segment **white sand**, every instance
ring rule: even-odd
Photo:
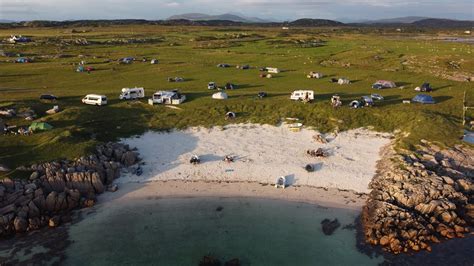
[[[239,124],[218,128],[207,129],[203,128],[192,128],[182,131],[173,131],[169,133],[149,132],[137,138],[124,139],[122,142],[137,148],[144,163],[142,176],[137,176],[131,173],[125,173],[116,181],[120,184],[137,182],[181,180],[188,181],[247,181],[261,183],[274,183],[277,177],[285,175],[290,186],[308,186],[344,189],[362,193],[369,193],[368,186],[376,171],[376,163],[379,159],[380,150],[390,143],[389,135],[377,133],[361,129],[339,133],[337,137],[328,137],[329,144],[321,144],[314,141],[312,137],[319,132],[303,128],[302,132],[290,132],[286,126],[277,127],[267,125]],[[306,149],[316,149],[321,147],[329,151],[330,157],[322,159],[309,157],[306,153]],[[190,164],[189,160],[194,153],[201,157],[201,164],[195,166]],[[221,160],[228,154],[237,156],[237,160],[232,163],[227,163]],[[303,168],[307,164],[312,164],[316,166],[316,170],[310,174]]]

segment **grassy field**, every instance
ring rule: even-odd
[[[36,58],[34,63],[16,64],[9,62],[16,58],[0,57],[0,107],[15,107],[18,111],[30,107],[38,114],[38,121],[46,121],[54,126],[53,130],[28,136],[0,136],[0,162],[11,167],[60,158],[73,158],[85,153],[99,142],[132,136],[150,130],[162,130],[200,125],[209,126],[227,124],[224,115],[227,111],[235,111],[239,117],[234,122],[278,124],[282,117],[299,117],[304,124],[325,132],[364,127],[386,132],[399,132],[398,148],[410,149],[423,138],[449,146],[459,142],[464,130],[461,123],[463,93],[467,91],[469,103],[474,106],[473,83],[452,81],[441,75],[451,75],[457,72],[474,76],[474,60],[472,45],[429,39],[441,33],[434,33],[422,35],[370,32],[362,33],[345,29],[296,29],[285,31],[275,28],[216,28],[137,26],[117,26],[74,29],[60,28],[47,28],[0,30],[0,39],[16,33],[31,36],[34,42],[23,45],[2,44],[0,49]],[[118,96],[122,87],[145,86],[147,97],[157,90],[179,88],[190,99],[181,106],[182,110],[147,105],[145,99],[139,102],[118,101]],[[414,97],[417,93],[413,89],[426,81],[431,82],[436,105],[402,104],[402,100]],[[225,101],[212,100],[206,85],[210,80],[222,85],[228,81],[238,85],[239,89],[228,92],[230,98]],[[349,101],[371,93],[379,93],[386,99],[372,108],[352,109],[348,107]],[[317,98],[312,105],[289,101],[289,94],[296,89],[314,89]],[[106,94],[109,98],[109,105],[105,107],[81,105],[81,98],[88,93]],[[128,65],[119,65],[115,60],[126,56],[156,58],[161,62],[155,65],[138,61]],[[378,79],[392,80],[405,88],[388,89],[379,91],[371,89],[371,84]],[[258,66],[273,66],[285,70],[271,79],[259,78]],[[75,72],[75,65],[82,60],[97,69],[90,74]],[[216,68],[217,63],[237,65],[248,64],[258,68],[247,70]],[[344,107],[334,110],[330,105],[330,97],[336,93],[342,96]],[[39,101],[39,94],[52,93],[61,99],[56,103]],[[336,77],[347,77],[354,82],[349,85],[331,84],[329,80]],[[311,71],[322,71],[327,77],[319,80],[306,79],[306,74]],[[32,123],[19,118],[6,119],[6,123],[22,126]],[[47,117],[44,112],[57,104],[64,111]],[[187,80],[182,83],[167,83],[167,77],[181,76]],[[90,45],[75,45],[73,40],[86,38]],[[255,97],[259,91],[266,91],[270,96],[261,100]],[[141,40],[145,43],[119,44],[125,39]],[[312,42],[322,44],[317,47],[307,47]],[[455,62],[460,68],[455,68],[450,62]]]

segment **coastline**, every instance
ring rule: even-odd
[[[194,181],[170,180],[164,181],[151,181],[136,183],[131,183],[121,184],[119,190],[114,193],[105,193],[99,197],[98,206],[110,203],[119,204],[123,201],[146,199],[177,198],[199,198],[203,197],[226,198],[254,198],[278,200],[282,200],[312,204],[324,207],[356,210],[360,212],[367,198],[367,194],[359,193],[352,191],[333,188],[325,188],[305,186],[291,186],[284,189],[277,189],[273,185],[255,182],[207,181],[198,180]]]

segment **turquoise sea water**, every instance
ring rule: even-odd
[[[182,199],[157,199],[130,201],[118,207],[109,208],[103,207],[69,228],[69,239],[73,242],[66,248],[64,265],[198,265],[203,256],[211,255],[224,262],[237,257],[243,265],[375,265],[383,261],[383,258],[372,259],[356,250],[355,230],[341,228],[352,223],[359,213],[353,210],[325,208],[310,204],[271,200],[232,198],[186,198]],[[330,236],[323,235],[320,222],[325,218],[338,219],[342,225]]]

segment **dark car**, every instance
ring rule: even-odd
[[[267,93],[265,92],[259,92],[257,96],[261,99],[262,98],[267,97]]]
[[[44,94],[40,96],[40,100],[49,100],[53,101],[59,99],[55,96],[50,94]]]

